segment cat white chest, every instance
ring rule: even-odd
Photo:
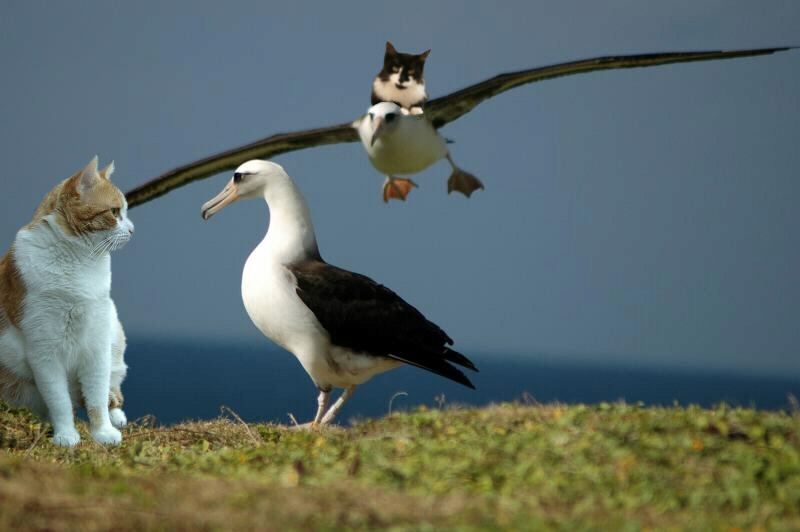
[[[396,103],[405,108],[421,105],[428,99],[424,84],[420,84],[413,80],[401,85],[399,82],[399,74],[393,74],[388,81],[384,81],[377,77],[373,83],[373,92],[377,97],[383,101],[392,102]]]
[[[52,343],[67,368],[76,367],[82,360],[105,354],[111,342],[112,323],[116,318],[110,295],[110,260],[108,255],[86,261],[82,257],[75,256],[69,245],[52,238],[53,230],[45,224],[40,224],[31,229],[24,229],[19,232],[14,244],[14,256],[25,286],[24,311],[21,322],[26,342],[37,344]]]

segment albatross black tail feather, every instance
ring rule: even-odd
[[[449,361],[467,368],[473,371],[477,372],[479,371],[472,361],[460,353],[450,348],[445,347],[444,356],[445,360]]]
[[[464,366],[477,371],[477,368],[464,356],[446,347],[447,351],[444,356],[429,352],[422,356],[413,356],[405,357],[393,354],[389,357],[431,372],[454,381],[475,390],[475,387],[469,379],[457,368],[448,362],[449,358],[444,358],[455,355],[465,362]]]
[[[311,259],[287,266],[296,279],[296,293],[327,332],[333,345],[371,356],[388,357],[427,370],[471,388],[475,388],[468,378],[451,363],[476,371],[475,365],[463,355],[446,346],[454,342],[440,327],[426,319],[420,312],[389,289],[367,277],[332,266],[319,259]]]
[[[476,388],[473,384],[461,371],[444,360],[440,360],[429,364],[422,364],[405,360],[403,361],[429,371],[463,385],[474,390]]]

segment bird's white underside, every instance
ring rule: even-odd
[[[373,166],[382,173],[388,175],[410,175],[420,172],[446,156],[448,152],[445,139],[436,131],[424,115],[408,115],[401,113],[398,106],[388,103],[380,103],[370,108],[370,113],[376,116],[392,112],[397,113],[396,123],[392,128],[388,128],[383,135],[379,136],[375,143],[371,144],[373,132],[372,120],[369,114],[365,115],[358,127],[359,136]]]

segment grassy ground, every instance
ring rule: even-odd
[[[26,413],[0,406],[0,529],[155,529],[372,528],[386,527],[422,529],[505,527],[511,528],[612,529],[684,528],[699,529],[800,529],[800,415],[720,406],[711,410],[696,408],[650,408],[621,404],[583,406],[502,404],[481,409],[421,410],[358,423],[353,428],[299,431],[272,425],[246,425],[226,419],[158,428],[140,424],[125,429],[121,447],[109,448],[95,444],[81,425],[83,441],[76,449],[55,448],[51,443],[52,429]]]

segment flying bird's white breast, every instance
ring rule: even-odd
[[[446,142],[437,132],[424,115],[398,115],[398,124],[394,129],[379,137],[374,144],[371,144],[372,132],[369,116],[365,116],[359,128],[359,134],[362,142],[374,167],[379,171],[388,175],[406,175],[418,173],[447,155]]]

